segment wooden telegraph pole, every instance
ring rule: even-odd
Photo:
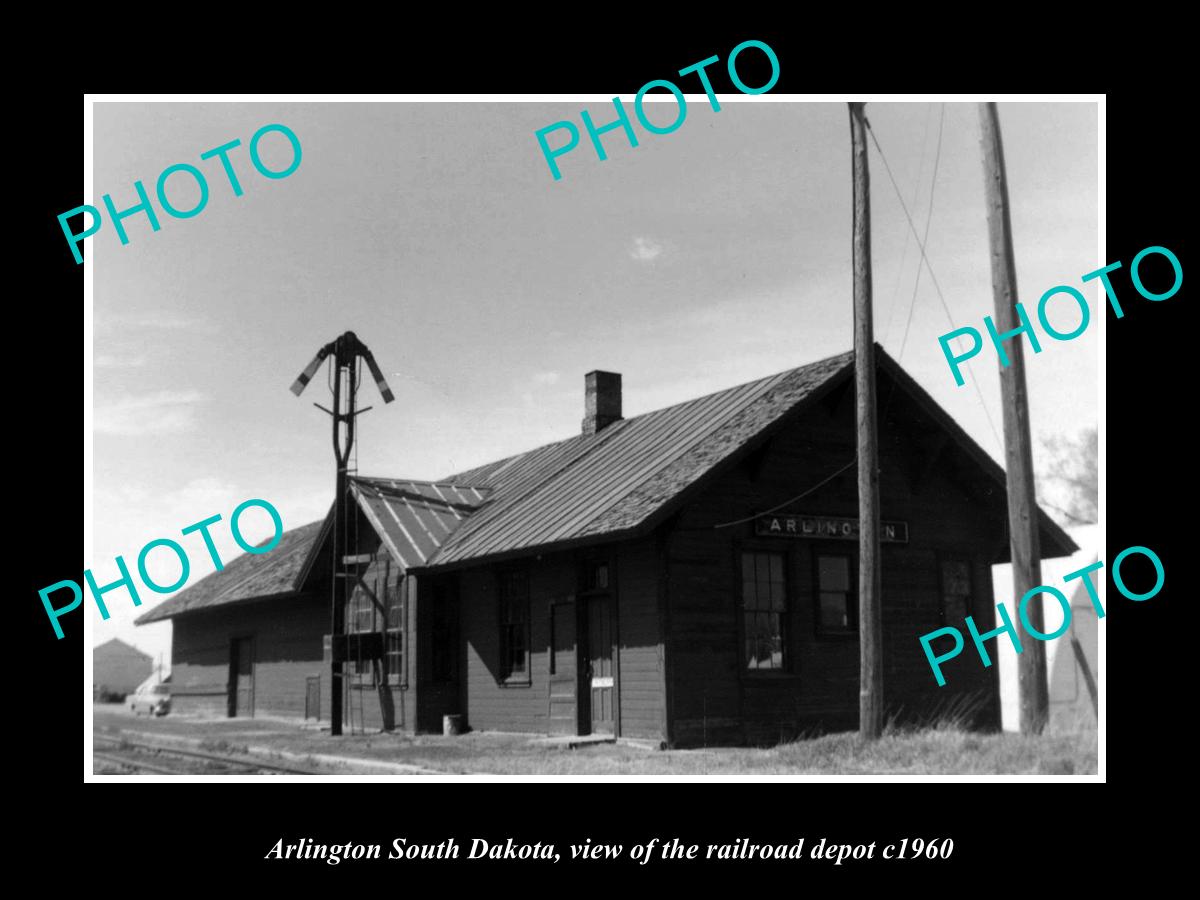
[[[1008,513],[1015,599],[1041,583],[1040,559],[1028,405],[1021,335],[1017,335],[1006,349],[1011,364],[1000,368],[1007,477]],[[1003,334],[1019,327],[1016,312],[1017,292],[1006,174],[996,103],[979,103],[993,294],[997,332]],[[1044,642],[1029,639],[1018,656],[1021,734],[1040,734],[1047,722],[1049,703]],[[1041,602],[1033,602],[1028,606],[1029,622],[1040,632],[1044,632]]]
[[[879,739],[883,726],[882,625],[879,562],[879,498],[870,240],[869,176],[863,102],[849,104],[852,143],[853,195],[853,275],[855,371],[859,520],[860,736],[867,740]]]

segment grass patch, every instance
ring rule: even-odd
[[[570,751],[536,746],[528,741],[493,744],[483,739],[473,746],[417,746],[386,758],[448,772],[526,775],[840,775],[1043,774],[1066,775],[1096,774],[1097,764],[1095,733],[1027,737],[1015,734],[970,732],[945,722],[931,728],[890,728],[879,741],[865,742],[853,731],[800,739],[769,748],[712,748],[701,750],[648,751],[621,745],[596,745]]]
[[[879,741],[865,742],[855,733],[843,733],[783,746],[777,750],[779,762],[791,773],[865,774],[1094,774],[1096,770],[1095,734],[1088,734],[1031,737],[1007,733],[987,734],[965,731],[950,725],[940,725],[934,728],[888,732]]]

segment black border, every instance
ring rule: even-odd
[[[20,226],[33,232],[22,244],[41,265],[14,260],[31,277],[15,306],[11,335],[14,405],[9,433],[20,551],[9,559],[20,566],[13,602],[17,609],[21,671],[37,677],[16,680],[17,730],[33,747],[32,771],[21,778],[39,797],[21,843],[31,853],[17,864],[42,871],[69,856],[100,885],[108,880],[102,865],[152,833],[161,851],[145,866],[193,884],[230,885],[247,870],[264,876],[263,887],[292,883],[349,887],[376,870],[395,886],[417,887],[411,863],[278,866],[261,858],[277,838],[386,842],[402,833],[413,841],[458,838],[631,842],[666,835],[701,844],[743,837],[775,843],[801,836],[850,842],[938,836],[956,839],[955,854],[947,864],[824,866],[769,863],[785,885],[811,884],[818,875],[843,880],[874,870],[896,885],[909,872],[924,886],[947,870],[1014,879],[1040,855],[1051,870],[1071,858],[1073,873],[1109,866],[1098,856],[1120,820],[1111,816],[1128,802],[1055,785],[873,784],[758,785],[431,785],[221,786],[239,796],[212,798],[203,785],[156,786],[132,799],[83,794],[79,733],[81,630],[57,641],[47,626],[36,590],[59,579],[78,579],[83,563],[67,523],[82,491],[78,452],[79,429],[65,401],[79,388],[81,363],[67,362],[78,349],[81,325],[67,326],[82,297],[82,273],[65,248],[55,215],[79,204],[82,93],[64,88],[36,93],[21,111],[39,141],[23,167]],[[1107,560],[1134,543],[1155,549],[1164,563],[1168,582],[1159,596],[1139,604],[1123,599],[1109,584],[1107,638],[1108,782],[1148,797],[1156,779],[1189,761],[1171,750],[1181,687],[1171,671],[1174,651],[1168,638],[1185,630],[1173,611],[1171,591],[1186,581],[1190,510],[1178,501],[1191,479],[1180,455],[1190,444],[1189,310],[1184,289],[1169,301],[1152,305],[1133,296],[1127,279],[1115,278],[1127,312],[1119,322],[1108,312]],[[481,90],[472,80],[486,72],[486,91],[633,93],[644,82],[716,53],[751,35],[769,42],[782,62],[778,92],[875,86],[884,71],[888,90],[900,90],[913,62],[891,68],[880,58],[865,72],[828,65],[817,31],[748,28],[738,37],[654,36],[615,22],[588,47],[582,37],[493,43],[477,53],[466,42],[424,33],[377,63],[352,69],[341,89],[363,84],[404,91]],[[1107,261],[1128,260],[1146,245],[1170,246],[1187,270],[1183,226],[1188,178],[1174,162],[1182,113],[1166,81],[1109,95],[1107,111]],[[1047,21],[1020,45],[1005,44],[995,60],[1006,68],[1059,59],[1072,86],[1027,85],[1028,90],[1094,90],[1084,55],[1063,60],[1059,38],[1070,33],[1076,53],[1104,54],[1106,44]],[[529,863],[483,863],[420,873],[456,880],[473,871],[491,879],[497,864],[532,885],[566,889],[576,882],[549,881]],[[978,67],[969,48],[940,47],[935,54],[918,46],[946,89],[946,73]],[[692,870],[708,881],[722,869],[745,884],[747,863],[712,866],[678,863],[657,870],[675,881]],[[1153,814],[1141,814],[1129,864],[1154,864]],[[310,66],[287,89],[327,89],[328,69]],[[757,794],[773,798],[759,815],[746,799]],[[171,86],[171,90],[214,90],[212,83]],[[988,89],[983,77],[953,90]],[[31,467],[22,448],[30,439],[36,449]]]

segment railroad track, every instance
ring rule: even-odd
[[[100,736],[94,736],[93,759],[123,771],[109,774],[135,774],[140,772],[171,775],[192,774],[318,774],[308,770],[274,765],[259,761],[161,745],[125,740],[120,741]]]

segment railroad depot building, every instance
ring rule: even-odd
[[[288,531],[266,555],[245,554],[141,616],[138,623],[173,620],[173,709],[177,712],[328,717],[331,655],[345,659],[343,715],[349,728],[441,731],[444,715],[457,714],[473,729],[558,734],[608,734],[680,745],[776,742],[810,729],[856,728],[859,702],[858,569],[853,353],[846,353],[630,419],[622,418],[621,377],[604,371],[588,374],[581,434],[435,482],[352,476],[347,551],[361,560],[346,616],[347,637],[331,642],[332,517]],[[997,671],[968,651],[942,666],[948,684],[937,686],[918,636],[972,614],[982,632],[995,627],[995,599],[990,567],[1009,558],[1004,471],[877,345],[882,525],[881,568],[886,711],[900,721],[920,720],[947,710],[966,711],[978,727],[1000,727]],[[1078,549],[1069,537],[1039,510],[1041,555],[1058,558]]]

